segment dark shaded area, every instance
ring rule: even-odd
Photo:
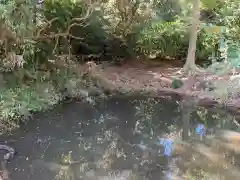
[[[204,9],[200,11],[200,21],[203,21],[208,23],[211,22],[216,22],[216,13],[212,10],[206,9]]]

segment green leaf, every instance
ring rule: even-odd
[[[218,2],[218,0],[201,0],[201,2],[203,6],[203,8],[209,9],[213,9],[215,6],[216,8],[216,6]]]

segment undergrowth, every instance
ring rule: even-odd
[[[37,81],[30,84],[25,83],[17,85],[10,87],[1,87],[0,102],[0,127],[2,132],[12,130],[18,127],[20,123],[25,123],[33,113],[47,110],[53,107],[65,98],[67,97],[72,98],[76,98],[88,96],[87,95],[84,90],[84,82],[73,73],[70,74],[63,70],[57,73],[48,80],[46,81]]]
[[[25,85],[23,85],[19,87],[15,87],[4,90],[1,94],[0,115],[1,123],[5,125],[7,127],[5,128],[17,127],[21,120],[23,123],[29,115],[33,112],[42,111],[47,109],[52,106],[56,104],[60,101],[62,97],[61,96],[53,86],[49,83],[43,83],[41,84],[32,84],[31,86]]]

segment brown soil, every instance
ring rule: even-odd
[[[136,89],[147,88],[155,89],[164,88],[170,88],[171,83],[171,79],[178,76],[178,71],[182,69],[181,68],[180,66],[175,66],[168,63],[162,62],[160,63],[151,61],[146,63],[139,61],[135,60],[121,66],[108,66],[104,68],[103,73],[104,78],[105,78],[110,81],[114,84],[119,87],[124,87],[129,88],[131,87]]]
[[[181,99],[183,97],[194,97],[194,99],[197,99],[197,105],[201,105],[213,107],[229,107],[228,110],[235,113],[240,110],[240,98],[238,97],[228,98],[227,101],[223,101],[220,99],[216,99],[215,95],[211,94],[210,93],[195,87],[199,81],[194,79],[189,78],[184,84],[183,88],[178,89],[174,89],[170,88],[171,83],[173,78],[178,77],[188,79],[180,73],[182,65],[184,64],[180,64],[177,66],[167,62],[141,61],[136,60],[120,66],[104,65],[98,66],[91,62],[87,64],[88,68],[90,63],[92,68],[93,67],[91,72],[99,72],[98,77],[103,80],[108,82],[112,87],[111,89],[117,90],[122,89],[126,92],[136,92],[136,93],[140,91],[151,95],[158,96],[171,95],[175,95]],[[229,79],[229,75],[222,77],[217,76],[209,74],[201,77],[203,79],[208,79],[213,80],[220,79],[225,81]],[[192,84],[189,86],[186,84]]]

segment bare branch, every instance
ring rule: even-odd
[[[75,21],[79,21],[77,22],[82,21],[83,21],[87,19],[87,17],[88,19],[91,14],[92,14],[93,10],[93,6],[89,8],[88,8],[86,13],[84,17],[78,18],[74,18],[70,21],[72,22]]]
[[[47,22],[37,33],[36,37],[40,37],[41,33],[49,26],[51,26],[53,22],[59,19],[60,18],[56,17],[52,19],[53,20],[47,21]]]
[[[60,18],[56,17],[52,19],[49,21],[47,20],[46,24],[38,31],[36,37],[32,38],[35,40],[44,39],[50,39],[62,37],[66,37],[66,38],[70,37],[74,39],[82,40],[84,38],[80,37],[77,37],[73,35],[70,33],[72,27],[73,28],[74,26],[85,27],[89,24],[86,24],[84,25],[83,21],[90,17],[90,16],[92,13],[94,8],[94,4],[93,3],[92,5],[90,1],[91,6],[88,8],[86,14],[82,17],[76,18],[72,18],[70,22],[70,24],[67,28],[65,32],[61,33],[46,35],[40,35],[44,33],[44,30],[46,30],[46,28],[52,26],[52,23],[59,19]],[[56,44],[54,50],[57,50],[55,49],[57,45]],[[58,43],[58,39],[57,42],[55,43]],[[77,23],[78,22],[80,23]]]

